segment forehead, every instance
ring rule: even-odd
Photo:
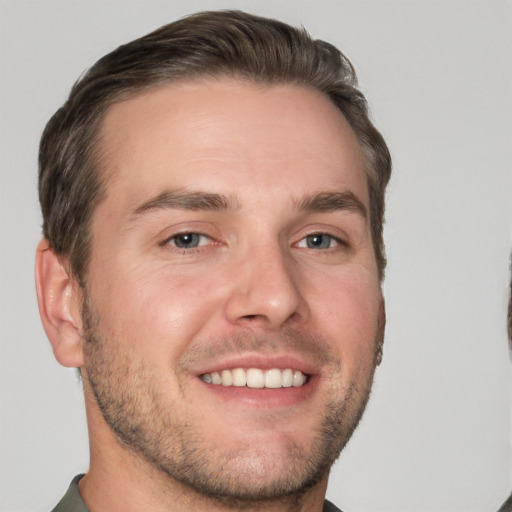
[[[308,191],[349,188],[367,203],[367,190],[363,159],[357,139],[345,118],[326,96],[309,88],[291,84],[277,85],[262,85],[231,79],[217,79],[186,82],[162,86],[113,105],[105,116],[101,131],[100,154],[101,166],[107,181],[107,197],[115,196],[126,203],[156,194],[165,188],[192,189],[198,188],[225,193],[227,186],[239,191],[262,191],[303,195]]]

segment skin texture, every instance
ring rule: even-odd
[[[368,193],[362,157],[355,136],[342,115],[322,94],[295,85],[264,86],[224,79],[167,85],[114,105],[105,117],[100,148],[102,170],[107,180],[107,196],[94,213],[92,225],[93,242],[85,296],[43,240],[38,251],[37,283],[43,321],[59,362],[82,369],[91,443],[91,468],[80,484],[81,493],[90,510],[151,510],[222,509],[321,510],[329,468],[349,438],[365,407],[376,364],[376,346],[384,330],[384,308],[367,215]],[[237,389],[206,384],[198,376],[212,371],[240,367],[300,369],[310,377],[305,387],[273,390]]]

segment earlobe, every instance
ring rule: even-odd
[[[35,275],[37,295],[39,310],[43,326],[52,346],[54,354],[59,363],[67,367],[81,367],[83,362],[79,291],[78,286],[71,278],[62,262],[50,247],[48,240],[44,239],[39,243],[36,254]]]

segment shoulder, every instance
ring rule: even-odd
[[[89,512],[81,497],[79,492],[78,485],[79,480],[83,477],[83,474],[76,476],[72,481],[66,493],[57,505],[51,512]]]
[[[333,504],[327,500],[324,501],[323,512],[343,512]]]

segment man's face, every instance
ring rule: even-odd
[[[293,493],[326,477],[328,470],[353,431],[366,404],[376,363],[376,341],[383,326],[383,307],[368,218],[368,193],[362,157],[355,136],[344,118],[324,95],[293,85],[264,87],[225,79],[163,86],[113,106],[105,118],[100,149],[102,168],[107,181],[107,196],[97,209],[92,224],[92,253],[87,281],[85,362],[84,375],[108,424],[126,446],[160,470],[206,495],[239,499],[268,498]]]

